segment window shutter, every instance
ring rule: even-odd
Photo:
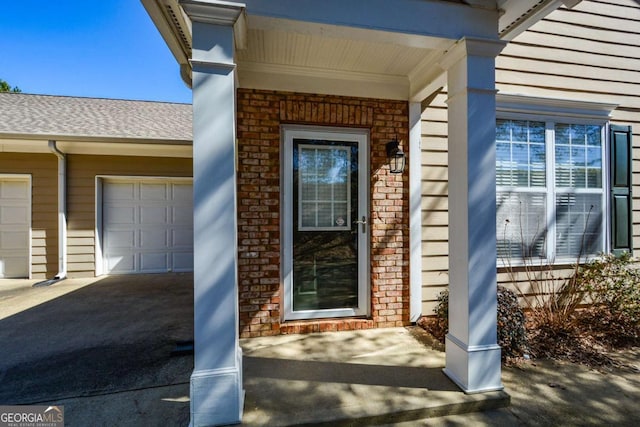
[[[619,254],[625,251],[631,252],[632,248],[632,204],[631,183],[632,135],[631,127],[610,125],[610,152],[611,164],[610,171],[611,205],[611,249],[613,254]]]

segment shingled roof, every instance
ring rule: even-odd
[[[19,93],[0,93],[0,135],[23,136],[38,136],[61,139],[65,137],[96,139],[103,138],[107,139],[160,140],[192,141],[192,106],[188,104],[75,97],[25,94]]]

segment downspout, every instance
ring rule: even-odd
[[[57,156],[58,160],[58,272],[54,279],[59,280],[65,279],[67,275],[67,232],[66,209],[66,156],[56,145],[56,140],[49,140],[48,145],[51,152]]]

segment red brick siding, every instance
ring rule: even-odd
[[[386,163],[386,143],[396,137],[403,141],[402,150],[408,152],[408,106],[406,102],[241,89],[237,92],[238,180],[238,226],[240,325],[242,338],[281,334],[344,330],[407,325],[409,319],[408,171],[401,175],[390,175]],[[371,213],[371,315],[368,319],[358,318],[325,319],[289,322],[281,321],[280,223],[280,124],[294,124],[366,128],[370,131],[371,189],[370,199]]]

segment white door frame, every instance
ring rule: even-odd
[[[282,270],[283,320],[292,320],[322,318],[363,316],[370,315],[370,214],[369,189],[370,185],[369,162],[369,133],[367,129],[288,125],[282,127],[281,174],[282,189],[281,196],[282,216],[281,214]],[[291,179],[293,168],[293,138],[345,141],[358,143],[358,166],[359,170],[358,201],[358,218],[366,216],[366,233],[358,232],[358,307],[341,309],[293,311],[293,234],[291,226],[293,222],[293,183]]]

